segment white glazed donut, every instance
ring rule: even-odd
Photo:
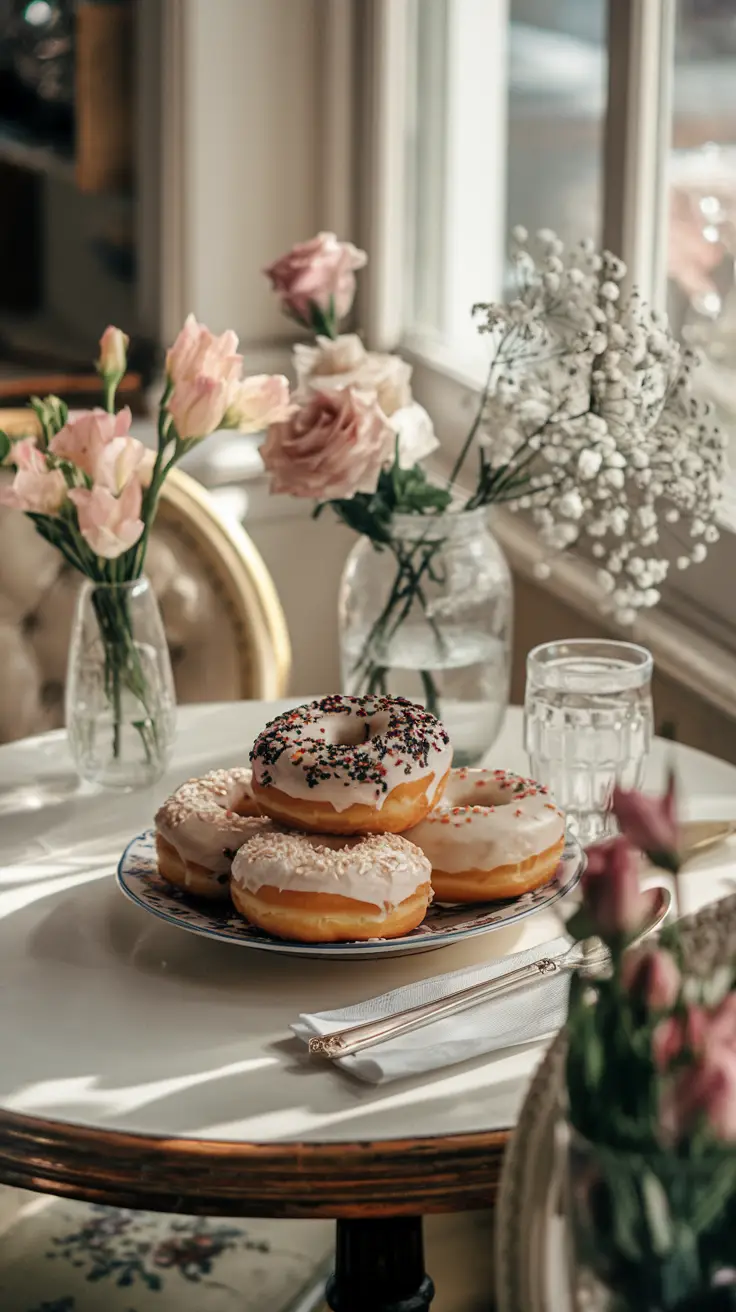
[[[285,830],[267,821],[263,828],[240,847],[233,861],[230,890],[234,905],[249,922],[279,937],[306,942],[337,942],[396,937],[410,931],[422,922],[432,896],[430,863],[414,845],[395,834],[355,836],[314,835]]]
[[[393,832],[399,833],[418,823],[441,795],[453,757],[448,736],[440,722],[421,707],[403,698],[331,696],[284,713],[268,725],[257,738],[251,753],[254,795],[262,811],[281,823],[303,830],[342,834]]]
[[[196,895],[225,899],[229,896],[229,874],[233,856],[238,847],[264,824],[253,796],[250,768],[215,770],[203,777],[187,780],[161,807],[155,816],[158,865],[161,875],[170,882]]]
[[[564,847],[565,818],[545,787],[505,770],[453,769],[440,804],[406,836],[420,847],[432,864],[432,883],[436,899],[446,902],[473,902],[507,899],[529,891],[548,881],[556,870]]]

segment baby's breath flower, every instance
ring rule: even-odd
[[[511,509],[528,509],[546,549],[555,553],[584,538],[599,565],[602,605],[621,619],[656,603],[669,569],[670,525],[694,539],[689,554],[680,549],[673,555],[680,570],[700,561],[718,536],[715,520],[724,466],[724,440],[704,404],[692,395],[696,353],[678,343],[669,330],[666,315],[650,310],[636,290],[623,296],[624,264],[610,252],[599,253],[588,239],[567,250],[550,229],[541,229],[531,243],[525,229],[514,228],[512,258],[518,279],[516,298],[509,304],[480,305],[479,331],[489,333],[494,349],[480,440],[487,471],[504,467],[502,487],[517,486]],[[485,502],[492,501],[494,481],[491,477]]]

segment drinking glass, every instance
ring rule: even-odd
[[[645,648],[624,641],[574,640],[542,644],[528,654],[525,705],[525,741],[533,777],[548,786],[556,801],[567,814],[570,826],[584,844],[616,830],[607,808],[614,783],[628,789],[641,787],[645,763],[653,734],[653,714],[651,694],[652,656]]]

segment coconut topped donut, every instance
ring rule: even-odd
[[[451,764],[452,750],[443,725],[423,708],[403,698],[330,696],[284,713],[269,724],[257,738],[251,753],[254,795],[265,813],[295,827],[338,833],[400,831],[417,822],[439,798]]]
[[[556,868],[564,845],[565,818],[546,787],[506,770],[453,769],[440,803],[407,837],[421,848],[432,864],[434,893],[443,901],[481,901],[514,896],[538,886],[550,878]]]
[[[156,829],[184,860],[192,861],[216,873],[229,872],[233,854],[254,831],[253,818],[259,815],[252,791],[250,768],[217,769],[202,777],[188,780],[159,808],[155,818]]]

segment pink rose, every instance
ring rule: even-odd
[[[61,471],[48,468],[44,455],[37,447],[34,438],[26,438],[14,443],[12,449],[12,460],[16,467],[16,472],[11,486],[0,488],[0,504],[26,512],[47,515],[56,515],[67,495],[67,483]]]
[[[597,934],[607,942],[631,937],[638,931],[646,919],[656,894],[656,889],[644,894],[640,889],[639,855],[625,837],[617,837],[592,846],[587,850],[587,866],[581,882],[584,906]]]
[[[242,433],[255,433],[264,431],[271,424],[287,419],[292,410],[290,401],[288,380],[284,376],[257,375],[249,377],[238,383],[231,395],[227,410],[222,423],[222,427],[234,429]]]
[[[625,791],[617,787],[613,791],[612,809],[621,830],[629,842],[646,854],[653,863],[675,872],[679,869],[677,823],[674,774],[670,773],[667,789],[663,797],[649,797],[635,790]]]
[[[649,1009],[655,1011],[665,1010],[674,1006],[679,994],[681,980],[677,965],[672,955],[667,950],[642,948],[625,953],[622,964],[621,979],[624,989],[640,998]]]
[[[287,421],[271,425],[261,451],[263,463],[271,475],[271,491],[324,501],[350,498],[358,492],[373,493],[376,487],[381,468],[393,458],[394,434],[373,396],[366,396],[349,388],[335,392],[315,392]]]
[[[168,410],[172,417],[178,435],[181,440],[196,440],[204,438],[221,426],[224,417],[228,400],[228,387],[226,383],[204,375],[199,375],[191,379],[185,379],[177,384],[168,403]]]
[[[118,437],[127,437],[132,419],[130,408],[126,407],[117,414],[109,414],[100,408],[82,412],[68,419],[65,425],[50,442],[49,449],[57,458],[68,460],[89,477],[94,478],[97,464],[106,445]]]
[[[356,286],[354,273],[367,263],[367,255],[350,243],[339,241],[334,233],[321,233],[307,242],[296,245],[290,251],[264,270],[281,300],[283,311],[303,324],[321,331],[323,323],[328,328],[330,337],[336,333],[337,322],[346,316],[353,303]]]
[[[130,338],[118,328],[111,325],[105,329],[99,342],[100,352],[96,365],[98,371],[103,378],[119,381],[124,375],[127,364],[127,350]]]
[[[97,485],[91,489],[83,488],[71,489],[69,497],[76,507],[81,534],[96,555],[109,559],[115,559],[136,543],[143,532],[144,524],[140,516],[142,501],[141,483],[134,477],[125,487],[118,498],[107,489]]]

